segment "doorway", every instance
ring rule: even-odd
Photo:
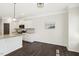
[[[4,23],[4,35],[6,35],[10,34],[10,24],[8,23]]]

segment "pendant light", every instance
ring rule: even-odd
[[[15,14],[15,7],[16,3],[14,3],[14,10],[13,21],[16,21]]]

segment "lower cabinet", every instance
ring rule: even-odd
[[[33,42],[33,35],[35,34],[25,34],[24,33],[23,38],[24,41]]]

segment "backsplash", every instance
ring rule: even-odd
[[[35,32],[35,29],[33,28],[27,28],[23,29],[19,28],[17,28],[15,29],[17,33],[22,34],[22,33],[26,33],[30,34]]]

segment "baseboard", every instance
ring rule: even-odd
[[[68,51],[70,52],[79,54],[79,52],[72,51]]]
[[[70,52],[66,46],[63,46],[59,45],[48,43],[35,41],[32,43],[40,43],[44,44],[53,45],[57,46],[58,50],[60,48],[64,48],[67,52],[69,55],[69,56],[73,55],[74,56],[79,56],[79,52],[71,51]]]
[[[45,42],[35,41],[32,43],[36,43],[34,42],[38,43],[42,43],[46,44],[53,45],[65,48],[68,49],[66,48],[68,47],[59,45],[55,44],[47,43]]]
[[[79,52],[73,51],[72,51],[67,48],[68,52],[72,53],[79,54]]]

